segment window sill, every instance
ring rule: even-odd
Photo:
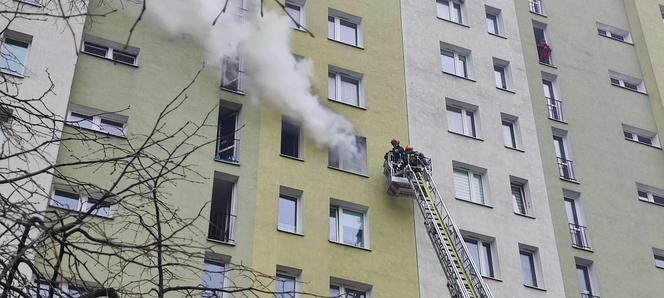
[[[531,10],[529,12],[532,14],[542,17],[547,18],[549,17],[543,13],[539,13]]]
[[[524,284],[524,287],[537,290],[544,292],[548,291],[546,289],[535,286],[528,285]]]
[[[296,232],[292,232],[284,230],[277,228],[277,231],[283,233],[297,236],[304,237],[304,234]]]
[[[355,45],[347,43],[333,39],[328,38],[328,40],[336,43],[348,46],[356,49],[363,50],[364,50],[364,48],[363,46]]]
[[[467,25],[462,23],[457,22],[443,18],[437,16],[437,19],[450,23],[463,27],[468,28],[470,28],[471,27]]]
[[[139,68],[140,67],[136,64],[131,64],[115,60],[105,57],[98,55],[97,55],[83,51],[81,51],[81,53],[94,57],[111,62],[128,66],[135,68]],[[138,59],[138,57],[135,58]]]
[[[560,177],[559,176],[560,180],[575,184],[580,185],[580,182],[578,180],[570,178]]]
[[[519,152],[524,153],[526,153],[524,152],[526,151],[521,149],[508,146],[504,146],[505,148]]]
[[[440,71],[444,74],[458,78],[473,82],[477,82],[475,80],[465,77],[457,75],[458,74],[449,73],[444,71]]]
[[[618,39],[608,36],[603,35],[598,33],[599,36],[615,41],[630,45],[635,45],[631,42],[630,42],[623,40]]]
[[[328,166],[328,168],[334,170],[346,173],[355,175],[360,177],[369,178],[370,178],[368,175],[351,171],[346,170],[338,168],[332,166]]]
[[[306,160],[300,158],[284,154],[280,154],[280,156],[285,158],[298,161],[303,162]]]
[[[539,64],[545,66],[555,69],[559,69],[558,68],[556,65],[552,64],[539,61]]]
[[[20,74],[4,70],[1,70],[0,73],[4,74],[2,75],[8,75],[17,78],[22,79],[26,77],[22,74]]]
[[[236,166],[240,166],[240,162],[238,161],[233,161],[220,159],[214,158],[214,161],[222,163]]]
[[[508,39],[507,37],[502,35],[489,32],[488,33],[489,35],[497,37],[503,39]]]
[[[550,117],[547,118],[549,119],[556,122],[564,124],[568,124],[569,123],[564,120],[555,119]]]
[[[478,141],[484,141],[483,139],[471,136],[456,132],[447,130],[449,133],[460,136],[464,137]]]
[[[346,244],[344,243],[331,240],[328,239],[329,242],[335,244],[346,247],[358,249],[370,252],[372,251],[370,248],[360,247],[352,245]]]
[[[506,92],[513,94],[516,94],[516,92],[511,90],[499,87],[496,87],[496,89]]]
[[[86,214],[86,212],[77,210],[70,209],[58,206],[51,204],[49,204],[48,207],[51,208],[62,211],[67,212],[79,214]],[[104,216],[93,213],[91,213],[88,215],[97,218],[99,218],[107,220],[113,220],[113,215],[109,216]]]
[[[234,246],[236,245],[234,240],[228,241],[223,241],[210,238],[207,238],[207,241],[230,246]]]
[[[223,92],[224,91],[235,94],[244,96],[245,94],[245,92],[241,90],[235,90],[226,88],[222,86],[220,86],[220,88]]]
[[[117,135],[93,129],[81,127],[73,124],[67,123],[66,124],[66,125],[73,128],[82,130],[96,133],[104,135],[121,139],[127,139],[126,135]]]
[[[328,100],[336,103],[351,107],[363,110],[367,110],[366,108],[358,105],[355,105],[347,103],[330,98],[328,98]]]
[[[664,204],[662,204],[654,202],[641,199],[639,199],[639,201],[650,204],[656,205],[662,207],[664,207]]]
[[[522,217],[531,219],[535,220],[537,218],[535,217],[530,215],[518,213],[519,212],[513,212],[514,214]]]
[[[572,244],[572,248],[579,250],[588,252],[593,253],[595,252],[590,248],[585,248],[577,246],[576,246]]]
[[[499,278],[487,276],[482,275],[483,278],[486,279],[499,282],[503,282],[503,280]]]
[[[460,201],[483,207],[493,209],[494,207],[490,205],[485,204],[476,202],[463,199],[462,199],[455,197],[455,199]]]
[[[649,95],[645,92],[641,91],[632,89],[619,85],[618,85],[611,83],[612,86],[627,90],[633,92],[638,93],[644,95]]]
[[[655,149],[662,150],[662,148],[660,147],[655,146],[633,140],[631,139],[626,138],[624,139],[630,142],[638,144]]]
[[[289,27],[295,31],[299,32],[306,33],[306,30],[304,30],[304,27],[299,27],[295,28],[293,27]]]

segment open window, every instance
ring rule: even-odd
[[[340,151],[340,148],[329,148],[328,153],[328,166],[332,168],[338,169],[362,175],[368,175],[367,162],[367,147],[366,138],[361,136],[356,136],[355,147],[356,145],[356,150],[352,151],[348,150]]]
[[[218,121],[218,127],[216,147],[215,158],[216,160],[234,163],[239,163],[240,157],[240,124],[239,120],[241,105],[239,104],[222,100],[220,103]]]
[[[553,65],[553,57],[552,48],[548,36],[547,29],[547,25],[541,22],[533,21],[533,29],[538,57],[540,63],[547,65]]]
[[[225,56],[222,61],[222,66],[221,87],[222,89],[233,92],[243,94],[244,92],[245,71],[244,60],[239,54],[235,56]]]
[[[236,219],[235,211],[236,189],[238,177],[220,172],[215,172],[214,175],[212,197],[211,199],[208,235],[208,239],[228,243],[234,243],[234,234]]]
[[[281,130],[281,155],[295,158],[300,159],[302,158],[302,145],[303,141],[301,124],[299,122],[285,116],[282,117]]]

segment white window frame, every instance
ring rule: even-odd
[[[81,192],[76,191],[65,186],[54,186],[51,191],[51,196],[50,200],[49,205],[55,208],[77,212],[82,213],[86,213],[91,208],[94,203],[89,203],[89,200],[98,200],[87,193]],[[69,194],[76,195],[78,203],[74,210],[60,205],[55,201],[55,196],[56,192],[63,192]],[[116,211],[116,207],[112,201],[114,199],[108,197],[104,200],[109,203],[110,206],[98,208],[96,211],[91,213],[92,215],[104,218],[112,218]],[[107,212],[100,212],[103,210],[107,210]]]
[[[10,39],[17,42],[27,44],[27,47],[25,47],[26,54],[24,59],[20,63],[22,68],[20,72],[8,69],[0,69],[1,72],[3,73],[20,77],[23,77],[26,72],[31,49],[33,40],[32,36],[22,33],[6,29],[0,38],[0,47],[4,48],[5,40]],[[0,57],[0,59],[6,59],[8,58]]]
[[[363,74],[344,69],[334,66],[330,65],[328,68],[328,99],[339,103],[355,107],[361,108],[365,109],[364,93]],[[345,101],[341,99],[342,85],[342,79],[357,81],[357,89],[358,95],[357,104],[351,103]],[[334,94],[330,94],[332,90],[334,90]],[[331,81],[333,76],[334,78],[332,83]]]
[[[664,5],[659,4],[661,5],[659,5],[660,14],[662,21],[663,23],[664,21]]]
[[[295,19],[299,24],[299,26],[291,20],[289,20],[289,24],[290,28],[303,31],[306,26],[306,0],[286,0],[285,4],[284,4],[286,8],[290,7],[288,6],[297,7],[299,11],[299,19]],[[293,17],[292,14],[291,17]]]
[[[360,17],[336,10],[332,9],[328,9],[328,27],[331,18],[332,19],[334,31],[329,33],[329,26],[328,29],[328,39],[332,40],[348,45],[361,48],[363,47],[362,20]],[[341,20],[355,25],[356,41],[355,43],[349,43],[342,41],[341,34]]]
[[[132,66],[138,66],[138,64],[140,49],[132,46],[127,46],[123,44],[87,34],[86,34],[83,39],[81,46],[81,52],[93,56],[101,58],[122,64]],[[86,45],[100,49],[105,49],[106,51],[105,55],[100,55],[86,50]],[[133,58],[133,63],[130,63],[115,59],[115,55],[116,51],[120,55],[127,56]]]
[[[658,134],[653,132],[642,129],[629,125],[623,124],[622,126],[624,139],[634,142],[648,146],[657,148],[661,148],[661,143]],[[640,138],[648,139],[650,142],[650,144],[642,141]]]
[[[471,73],[470,52],[465,50],[461,50],[458,48],[453,48],[446,44],[441,44],[440,54],[441,72],[468,79],[472,78],[471,77]],[[454,65],[454,72],[450,72],[445,69],[444,57],[452,58]]]
[[[284,232],[298,234],[303,235],[302,220],[302,201],[303,191],[284,186],[280,186],[279,193],[277,215],[277,229]],[[282,226],[281,222],[280,213],[280,203],[282,199],[290,200],[295,202],[295,213],[294,215],[295,229],[291,231],[286,226]]]
[[[510,65],[509,61],[504,60],[496,58],[493,58],[494,76],[495,78],[496,88],[503,90],[510,90],[512,84],[511,83]],[[496,68],[502,69],[501,76],[501,81],[499,86],[498,78],[496,73],[500,71],[496,70]],[[502,85],[504,81],[504,87]]]
[[[510,177],[510,192],[512,199],[514,213],[519,215],[532,216],[532,206],[529,193],[528,184],[527,180],[511,176]],[[515,197],[513,193],[513,187],[518,187],[521,193],[524,211],[523,213],[519,211],[518,205]]]
[[[223,172],[215,171],[213,178],[213,189],[214,187],[214,181],[218,180],[233,184],[230,197],[230,210],[228,210],[229,221],[228,234],[228,241],[218,240],[219,239],[210,238],[209,232],[208,230],[207,240],[215,242],[226,243],[235,243],[235,236],[237,221],[237,210],[238,188],[238,181],[239,177],[229,174]],[[212,205],[212,201],[215,197],[211,197],[210,206]],[[211,209],[210,215],[212,215],[212,211]]]
[[[332,239],[332,235],[328,235],[329,241],[347,246],[363,248],[368,249],[370,248],[369,233],[369,213],[367,207],[347,202],[340,201],[335,199],[331,199],[329,209],[335,208],[336,210],[336,232],[336,239]],[[356,245],[343,242],[344,237],[343,232],[343,228],[342,217],[344,210],[356,213],[362,214],[363,236],[362,234],[363,240],[362,246],[358,246]]]
[[[368,164],[367,147],[368,147],[366,138],[362,136],[356,136],[356,144],[358,147],[359,154],[364,156],[357,156],[363,158],[363,160],[354,160],[342,158],[343,157],[350,157],[348,156],[343,156],[339,154],[339,148],[328,148],[328,167],[348,172],[366,176],[368,173]],[[354,165],[354,162],[361,162],[359,172],[351,165]],[[332,162],[335,157],[338,163],[337,165],[333,165]],[[362,149],[362,143],[364,146]]]
[[[202,278],[201,285],[205,287],[209,287],[210,285],[205,284],[206,276],[206,268],[205,266],[208,265],[216,267],[222,270],[219,272],[211,272],[211,274],[217,275],[221,275],[221,285],[222,285],[221,289],[224,289],[226,285],[226,278],[227,280],[226,271],[226,262],[219,260],[208,259],[204,259]],[[223,292],[215,293],[220,291],[210,291],[210,294],[205,293],[206,291],[201,291],[201,298],[222,298],[226,295]]]
[[[303,144],[304,140],[303,135],[302,124],[297,121],[283,115],[282,118],[281,135],[284,131],[284,124],[288,124],[298,128],[297,135],[298,133],[298,139],[297,148],[298,152],[297,156],[293,156],[283,153],[280,148],[280,155],[289,157],[302,160],[303,158]],[[280,143],[280,147],[284,141],[282,136]]]
[[[283,270],[277,269],[277,272],[275,276],[275,291],[280,281],[279,278],[287,279],[292,280],[293,284],[294,294],[287,293],[275,294],[275,298],[296,298],[301,296],[297,293],[299,290],[299,274],[295,274],[289,271],[285,271]]]
[[[487,182],[486,171],[481,171],[473,169],[469,169],[469,167],[462,165],[454,165],[453,168],[453,178],[456,179],[457,172],[464,173],[468,181],[469,190],[468,190],[470,197],[469,199],[463,198],[458,197],[458,192],[457,187],[455,182],[455,198],[459,200],[466,201],[483,205],[488,205],[488,191]],[[481,185],[476,185],[477,176],[479,176],[479,180]]]
[[[632,91],[645,94],[647,91],[643,80],[627,75],[609,70],[609,76],[611,85],[619,87]],[[635,86],[635,88],[628,87],[627,84]]]
[[[227,91],[239,94],[244,94],[245,90],[245,79],[246,73],[245,64],[243,56],[239,55],[235,57],[226,56],[222,58],[221,77],[220,83],[221,89]],[[237,89],[233,89],[228,86],[231,82],[225,82],[225,72],[228,65],[232,61],[237,61],[237,72],[234,73],[237,75]]]
[[[540,15],[545,15],[543,0],[528,0],[529,4],[529,8],[530,12]]]
[[[465,18],[466,20],[465,12],[465,8],[464,1],[460,0],[436,0],[436,7],[437,17],[444,20],[455,23],[465,25]],[[458,9],[458,13],[454,14],[455,10]]]
[[[535,30],[541,30],[544,39],[543,42],[547,44],[550,47],[552,47],[552,44],[550,40],[548,29],[548,25],[545,23],[540,22],[536,21],[533,20],[532,23],[534,36],[536,37]],[[539,59],[539,52],[537,47],[538,43],[535,39],[536,51],[538,54],[538,59],[539,63],[540,63],[551,66],[555,65],[554,52],[552,50],[548,58],[548,61],[544,62]]]
[[[124,138],[127,134],[128,117],[113,113],[109,113],[87,107],[71,104],[67,113],[67,124],[74,127],[78,127],[81,129],[92,130],[104,134],[112,136]],[[118,133],[102,130],[102,120],[105,120],[115,122],[119,124],[123,124],[121,131]],[[82,121],[76,121],[72,120],[72,113],[78,114],[84,116],[90,117],[91,128],[82,127],[80,123]]]
[[[663,249],[653,248],[653,252],[654,262],[655,267],[660,269],[664,269],[664,251]]]
[[[521,256],[522,252],[532,255],[532,269],[534,270],[533,274],[535,278],[535,285],[527,285],[525,279],[522,280],[525,287],[532,287],[542,289],[544,289],[544,280],[542,275],[542,271],[539,253],[539,251],[537,248],[527,245],[519,244],[519,251],[520,267],[521,265],[520,271],[522,271],[522,275],[524,274],[523,270],[523,266],[521,262]]]
[[[463,235],[464,244],[467,249],[467,242],[474,242],[476,246],[477,244],[479,256],[480,259],[478,264],[473,260],[474,264],[480,272],[480,275],[491,278],[495,278],[498,276],[497,271],[497,266],[495,248],[495,241],[490,241],[477,237],[473,236],[469,236]],[[490,256],[488,256],[486,250],[486,246],[488,246]],[[494,272],[485,272],[488,270],[492,271]]]
[[[522,150],[522,144],[520,130],[519,119],[515,116],[508,115],[501,112],[501,125],[503,137],[504,145],[506,147],[512,149]],[[506,126],[509,126],[510,134],[509,136],[506,135],[507,131],[506,130]],[[506,144],[508,136],[512,144]]]
[[[503,31],[502,12],[501,10],[490,6],[485,6],[486,18],[487,32],[490,34],[503,37]],[[491,15],[495,20],[490,18]]]
[[[575,257],[575,273],[578,266],[585,267],[588,275],[588,283],[590,287],[590,292],[583,292],[579,289],[580,294],[585,294],[589,297],[600,297],[599,286],[596,275],[593,262],[590,260],[583,259],[581,258]],[[578,275],[577,280],[578,282]]]
[[[609,38],[615,40],[631,44],[633,44],[633,40],[629,31],[612,26],[608,25],[598,22],[596,22],[598,35]]]
[[[660,198],[664,198],[664,189],[662,189],[655,187],[639,183],[636,183],[637,191],[637,196],[640,201],[642,201],[662,206],[664,206],[664,203],[656,202],[655,197],[656,196]]]
[[[345,279],[338,278],[334,277],[330,277],[330,281],[329,285],[330,293],[329,293],[331,297],[351,297],[347,295],[349,290],[363,293],[366,298],[372,298],[371,291],[373,286],[366,284]],[[338,292],[338,294],[332,293],[331,291],[334,286]]]
[[[459,104],[450,100],[449,99],[446,108],[446,114],[448,122],[448,131],[452,133],[459,134],[474,138],[479,138],[480,127],[479,124],[479,115],[478,111],[475,107],[471,107],[467,105]],[[460,110],[460,113],[462,121],[462,131],[455,131],[451,129],[449,113],[453,113],[460,114],[456,111],[450,111],[450,109]]]

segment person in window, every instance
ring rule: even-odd
[[[396,175],[399,175],[403,168],[405,164],[405,153],[404,148],[400,144],[400,142],[396,137],[391,140],[392,149],[386,153],[384,157],[385,161],[388,161],[390,153],[392,156],[392,166],[394,170]]]

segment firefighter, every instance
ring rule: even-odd
[[[391,150],[386,153],[384,157],[385,161],[388,161],[388,156],[391,152],[392,156],[392,165],[395,172],[401,171],[404,165],[405,165],[404,161],[405,155],[404,149],[400,144],[400,142],[396,137],[391,140],[391,144],[393,147]]]
[[[428,160],[423,153],[414,150],[412,144],[411,146],[410,144],[406,146],[405,151],[406,161],[414,170],[421,171],[424,167],[428,166]]]

